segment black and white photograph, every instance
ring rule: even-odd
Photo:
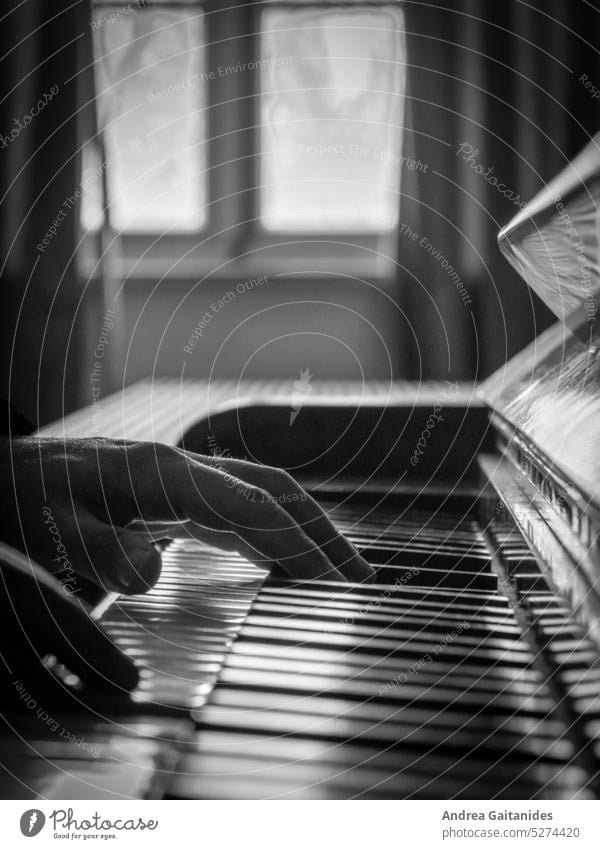
[[[600,771],[600,3],[590,0],[14,0],[0,9],[0,843],[56,845],[56,840],[120,840],[122,845],[208,845],[270,849],[336,845],[511,846],[597,846]]]

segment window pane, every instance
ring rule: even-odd
[[[111,224],[118,230],[159,232],[167,228],[187,231],[202,228],[206,219],[206,192],[205,169],[206,155],[204,45],[203,16],[197,7],[173,9],[157,8],[138,9],[134,3],[124,7],[96,7],[92,23],[96,52],[96,75],[100,126],[105,128],[106,149],[104,166],[108,182]]]
[[[270,9],[262,14],[263,63],[261,73],[261,218],[265,228],[281,231],[382,231],[397,225],[406,64],[403,15],[399,9],[390,7],[320,8]]]

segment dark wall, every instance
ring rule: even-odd
[[[0,30],[0,283],[2,287],[0,347],[1,356],[0,397],[10,398],[32,422],[47,421],[73,406],[79,379],[77,362],[79,335],[76,313],[79,289],[74,252],[79,227],[76,203],[71,210],[66,205],[76,190],[78,179],[78,70],[81,64],[80,40],[88,28],[85,3],[27,1],[5,15]],[[55,223],[56,231],[40,251],[38,245]]]

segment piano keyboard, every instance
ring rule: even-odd
[[[239,557],[213,551],[191,541],[176,540],[163,552],[164,569],[158,585],[144,597],[119,598],[102,616],[104,627],[121,647],[135,657],[144,672],[134,697],[110,704],[114,736],[109,746],[106,725],[88,729],[88,739],[99,739],[93,793],[86,778],[91,765],[81,750],[70,760],[66,741],[45,741],[44,796],[66,798],[97,798],[115,793],[115,739],[138,754],[126,764],[138,778],[129,784],[133,795],[164,795],[171,798],[597,798],[600,716],[597,693],[600,674],[596,650],[547,585],[520,538],[503,527],[483,528],[473,514],[451,506],[430,510],[324,503],[334,520],[377,569],[376,583],[365,585],[314,582],[299,584],[256,569]],[[64,795],[64,781],[53,787],[48,764],[68,762],[69,793]],[[35,795],[41,784],[30,752],[25,782]],[[146,764],[162,762],[158,784]]]
[[[173,542],[163,553],[163,569],[158,585],[145,595],[125,598],[111,607],[101,621],[114,640],[139,663],[141,675],[140,685],[133,697],[136,711],[142,709],[155,713],[169,712],[174,708],[186,712],[202,704],[216,682],[227,653],[245,619],[268,572],[254,567],[241,558],[203,547],[194,542],[179,540]]]

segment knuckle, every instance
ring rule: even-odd
[[[258,486],[248,487],[248,492],[245,496],[254,504],[262,508],[265,506],[274,504],[273,496],[268,489]]]
[[[281,491],[288,491],[297,488],[298,485],[290,473],[283,469],[276,467],[265,467],[266,477],[266,482],[268,486]]]
[[[161,463],[168,462],[180,457],[176,449],[172,446],[162,443],[142,442],[138,442],[124,448],[126,453],[131,459],[144,464],[155,462]]]
[[[187,461],[187,458],[183,457],[174,446],[169,445],[162,443],[154,443],[152,446],[152,453],[159,462],[166,461],[180,460],[183,459]]]
[[[243,526],[246,532],[260,532],[266,529],[279,527],[279,510],[274,498],[267,490],[257,486],[249,485],[244,483],[232,490],[236,497],[227,501],[224,518],[228,521],[229,525],[232,530]]]

